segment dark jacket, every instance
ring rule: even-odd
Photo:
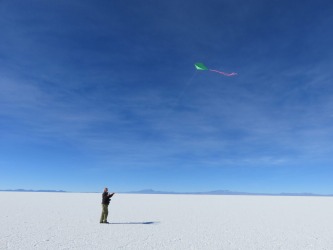
[[[102,197],[102,204],[107,205],[109,205],[111,197],[112,197],[114,193],[110,194],[107,192],[103,192]]]

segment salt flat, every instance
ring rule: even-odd
[[[247,250],[256,249],[333,249],[333,197],[288,197],[266,196],[221,196],[199,195],[162,195],[116,194],[112,199],[109,209],[109,220],[112,224],[98,224],[101,211],[101,194],[71,193],[30,193],[0,192],[0,249],[180,249],[242,249]]]

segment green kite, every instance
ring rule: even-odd
[[[230,73],[223,72],[216,70],[212,69],[208,69],[203,63],[196,63],[194,64],[196,69],[199,70],[207,70],[211,71],[227,76],[233,76],[238,74],[234,72]]]

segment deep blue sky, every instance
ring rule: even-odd
[[[148,188],[171,191],[204,191],[220,189],[254,192],[296,192],[333,193],[333,18],[333,1],[199,0],[94,1],[90,0],[27,1],[1,0],[0,8],[0,189],[14,188],[41,189],[62,189],[70,191],[99,191],[105,186],[114,191],[138,190]],[[194,70],[194,62],[203,62],[210,68],[228,72],[239,72],[237,77],[227,77],[211,72]]]

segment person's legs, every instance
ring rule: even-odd
[[[102,212],[100,220],[100,223],[103,223],[107,221],[108,211],[108,205],[102,204]]]
[[[102,203],[102,213],[101,214],[100,223],[103,223],[104,215],[104,206]]]
[[[104,222],[107,222],[108,212],[108,205],[105,205],[105,213]]]

